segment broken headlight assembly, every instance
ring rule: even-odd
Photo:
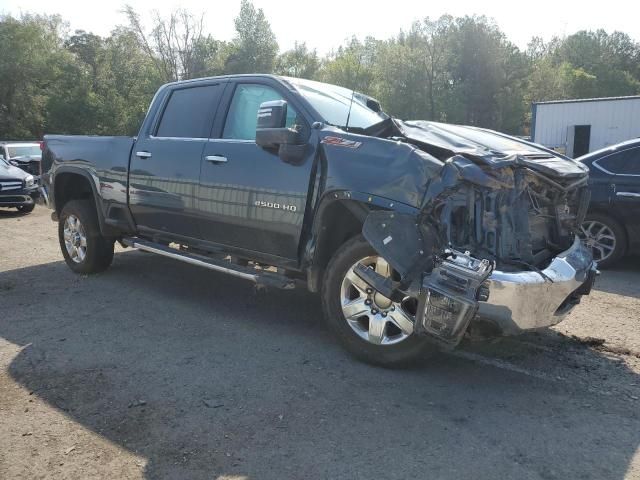
[[[439,258],[430,274],[423,277],[420,293],[415,326],[415,332],[435,338],[445,344],[453,347],[459,343],[469,324],[478,310],[478,301],[487,301],[489,294],[489,289],[485,283],[494,268],[494,264],[485,259],[479,260],[471,256],[469,252],[463,253],[447,249],[445,258]]]
[[[25,187],[28,188],[33,187],[35,183],[35,179],[33,175],[30,174],[26,176],[24,180]]]

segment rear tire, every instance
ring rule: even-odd
[[[59,242],[64,259],[71,270],[77,273],[86,274],[98,273],[109,267],[112,262],[114,253],[114,239],[105,237],[101,234],[94,204],[92,200],[74,200],[65,204],[60,215],[58,227]]]
[[[343,281],[354,265],[364,259],[379,256],[366,240],[360,235],[348,241],[340,247],[329,263],[325,272],[321,293],[323,309],[326,322],[345,349],[362,361],[379,366],[388,367],[397,367],[406,366],[437,352],[437,348],[425,338],[412,333],[407,336],[395,341],[391,340],[388,344],[375,344],[365,339],[366,333],[359,333],[347,320],[343,312],[342,295],[344,288]],[[389,311],[388,316],[392,317],[394,313]],[[369,315],[367,312],[363,317]]]

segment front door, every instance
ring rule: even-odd
[[[255,135],[258,107],[264,102],[283,98],[288,101],[287,126],[304,124],[308,133],[308,126],[286,93],[280,89],[278,84],[265,79],[263,84],[259,81],[245,82],[239,81],[229,84],[226,114],[220,117],[218,134],[206,144],[203,156],[197,207],[200,213],[203,238],[216,243],[295,260],[301,234],[313,162],[313,149],[309,148],[309,156],[295,165],[284,162],[276,152],[264,150],[255,143]]]
[[[130,166],[129,189],[129,201],[132,214],[140,232],[152,234],[160,232],[179,237],[201,238],[197,215],[197,194],[203,150],[207,142],[224,83],[215,83],[206,85],[179,87],[170,92],[159,115],[159,120],[148,135],[141,135],[134,146]]]

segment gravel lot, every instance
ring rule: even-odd
[[[602,273],[594,292],[556,329],[491,343],[466,344],[453,354],[443,354],[411,370],[383,370],[356,362],[340,349],[322,323],[318,297],[300,290],[255,293],[251,283],[140,252],[119,250],[110,271],[92,277],[73,275],[62,261],[50,212],[40,207],[26,218],[0,211],[0,479],[70,478],[273,479],[293,478],[370,479],[421,478],[616,479],[640,477],[640,259],[627,260],[619,269]]]

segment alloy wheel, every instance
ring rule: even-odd
[[[87,240],[84,228],[79,219],[75,215],[70,215],[65,219],[63,232],[65,247],[70,258],[76,263],[81,263],[86,259],[87,245]]]
[[[580,232],[580,237],[585,245],[592,250],[595,260],[601,262],[609,258],[615,250],[617,243],[615,235],[610,227],[603,223],[593,220],[588,220],[582,224]]]
[[[340,299],[343,315],[348,324],[357,335],[367,342],[378,345],[389,345],[396,344],[405,340],[413,333],[417,302],[413,297],[406,297],[400,302],[395,302],[373,289],[353,272],[356,265],[360,264],[373,269],[379,274],[385,277],[389,277],[395,274],[385,259],[378,256],[368,256],[355,263],[347,272],[342,282],[340,292]]]

